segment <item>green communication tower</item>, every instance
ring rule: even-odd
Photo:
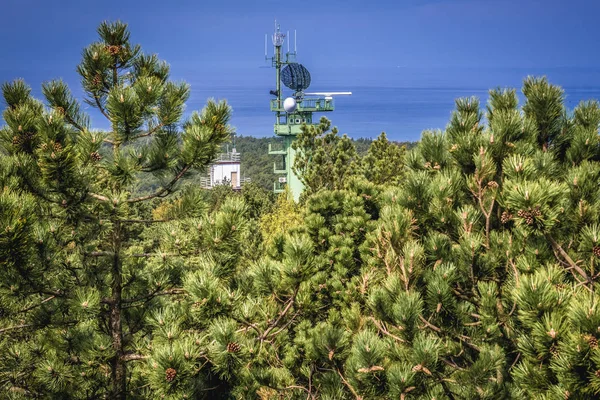
[[[279,25],[275,22],[275,31],[271,38],[274,48],[274,56],[268,57],[267,49],[267,39],[265,35],[265,59],[271,62],[276,71],[276,90],[269,92],[276,97],[270,101],[271,111],[275,113],[276,117],[274,128],[274,133],[283,139],[282,147],[275,149],[269,144],[269,154],[281,156],[281,161],[274,163],[274,173],[281,176],[274,184],[274,191],[277,193],[284,192],[287,185],[294,200],[298,200],[303,189],[303,185],[292,169],[295,158],[296,152],[292,147],[292,143],[300,132],[303,125],[318,125],[319,119],[313,122],[313,113],[329,112],[334,110],[333,95],[350,95],[351,92],[309,93],[304,92],[310,86],[311,78],[309,71],[301,64],[296,62],[296,38],[294,34],[294,50],[290,52],[289,34],[286,36],[280,29]],[[284,97],[282,91],[282,84],[291,90],[291,96]],[[282,49],[287,37],[287,51],[284,56]]]

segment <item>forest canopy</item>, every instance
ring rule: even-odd
[[[105,132],[92,129],[88,115],[63,81],[45,82],[42,100],[32,97],[30,87],[21,80],[2,84],[4,126],[0,130],[0,397],[12,399],[405,399],[600,398],[600,309],[598,305],[600,246],[600,106],[596,100],[582,102],[573,110],[566,109],[563,90],[542,77],[527,77],[523,84],[524,103],[519,104],[516,89],[491,89],[485,106],[476,98],[460,98],[444,131],[424,131],[417,146],[408,150],[381,135],[362,152],[324,118],[315,126],[305,126],[294,145],[301,154],[293,168],[307,188],[298,204],[284,194],[277,197],[254,182],[238,193],[225,186],[206,191],[194,184],[193,175],[203,173],[232,135],[228,103],[211,101],[185,119],[183,111],[190,90],[187,84],[171,82],[167,63],[132,42],[126,24],[105,22],[98,27],[98,41],[85,48],[78,69],[87,104],[98,109],[112,127]],[[138,186],[149,179],[156,183],[142,194]]]

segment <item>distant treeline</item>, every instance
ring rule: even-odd
[[[226,145],[224,152],[227,148],[231,149],[234,144],[237,152],[241,153],[241,173],[242,177],[250,178],[252,182],[254,182],[267,189],[271,189],[277,177],[273,172],[273,162],[279,161],[278,156],[268,154],[268,149],[269,143],[277,143],[280,139],[276,137],[268,137],[260,138],[249,136],[236,136],[235,143]],[[360,138],[358,139],[353,139],[354,144],[359,155],[365,155],[373,139],[367,138]],[[407,151],[416,146],[418,142],[401,142],[395,141],[396,144],[406,146]]]

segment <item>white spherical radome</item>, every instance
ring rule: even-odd
[[[285,99],[283,103],[283,106],[286,112],[290,113],[294,111],[295,111],[297,104],[296,100],[294,98],[290,97],[289,97]]]

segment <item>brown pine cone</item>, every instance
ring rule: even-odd
[[[56,107],[56,109],[57,113],[61,115],[65,115],[65,109],[62,107]]]
[[[595,349],[598,348],[598,342],[597,338],[591,335],[584,335],[583,337],[584,339],[588,344],[591,349]]]
[[[102,156],[97,152],[95,151],[90,154],[91,159],[96,162],[101,160],[102,158]]]
[[[550,348],[549,351],[551,355],[555,357],[559,355],[558,346],[555,344],[557,343],[553,343]]]
[[[504,211],[501,216],[501,222],[502,224],[506,224],[506,223],[510,222],[511,219],[512,221],[513,215],[508,211]]]
[[[232,353],[236,353],[240,351],[241,350],[241,346],[237,343],[235,342],[231,342],[227,344],[227,352]]]
[[[100,86],[102,82],[102,78],[100,74],[96,74],[93,78],[92,80],[92,84],[95,88],[96,87]]]
[[[520,217],[524,217],[526,215],[526,211],[521,209],[519,211],[518,209],[517,215]]]
[[[177,371],[173,368],[168,368],[165,372],[166,381],[168,382],[172,382],[175,378],[177,374]]]
[[[600,246],[595,246],[593,249],[593,253],[596,257],[600,257]]]
[[[600,370],[598,370],[595,372],[595,376],[600,378]]]
[[[22,136],[19,136],[15,135],[14,137],[13,135],[12,144],[18,146],[19,146],[23,144],[23,140]]]
[[[59,152],[63,150],[62,146],[59,142],[55,142],[53,146],[54,151],[58,153]]]
[[[118,55],[120,52],[122,47],[121,46],[111,45],[110,46],[106,46],[105,48],[109,53],[110,54],[114,56],[114,55]]]
[[[541,217],[542,215],[542,214],[539,207],[535,207],[531,212],[531,214],[535,217]]]
[[[497,182],[495,181],[492,181],[488,182],[487,186],[491,188],[498,188],[499,186]]]
[[[558,283],[554,285],[557,289],[562,290],[564,290],[568,288],[568,285],[567,285],[563,283]]]

